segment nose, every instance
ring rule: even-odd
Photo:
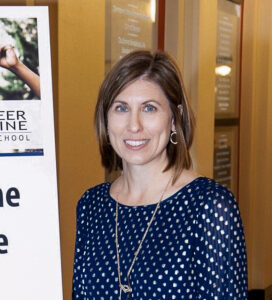
[[[142,130],[142,123],[141,116],[139,111],[131,111],[131,113],[129,117],[128,124],[128,130],[134,133],[136,133]]]

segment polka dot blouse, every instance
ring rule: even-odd
[[[143,244],[130,276],[130,282],[132,290],[129,299],[168,299],[219,299],[247,299],[247,268],[245,244],[242,225],[237,204],[229,190],[217,184],[211,179],[199,177],[162,202]],[[115,217],[116,203],[109,193],[111,183],[104,183],[91,189],[87,190],[80,200],[77,207],[77,230],[73,282],[73,294],[75,300],[106,299],[118,300],[120,292],[118,278],[115,241]],[[136,250],[156,205],[137,206],[133,207],[119,204],[119,224],[118,228],[121,276],[123,285],[127,283],[126,276]],[[126,299],[127,295],[122,292],[122,299]]]

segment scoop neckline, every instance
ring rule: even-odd
[[[172,194],[163,200],[161,201],[160,206],[161,206],[166,203],[167,203],[178,194],[183,192],[184,190],[190,188],[188,187],[194,184],[201,179],[206,178],[203,176],[199,176],[194,179]],[[127,205],[123,204],[118,202],[118,206],[121,207],[128,209],[139,209],[152,208],[156,206],[157,204],[157,203],[142,205],[133,205],[135,206]],[[110,200],[116,204],[117,201],[110,195],[110,188],[112,184],[112,182],[107,182],[108,186],[107,193]]]

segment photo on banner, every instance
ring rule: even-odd
[[[23,156],[44,155],[41,131],[41,94],[39,64],[38,31],[37,18],[29,17],[22,18],[6,17],[0,17],[0,156]]]

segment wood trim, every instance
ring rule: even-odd
[[[244,4],[244,0],[240,0],[241,4],[240,3],[241,8],[240,27],[240,46],[239,73],[239,79],[238,106],[238,117],[239,121],[238,130],[238,136],[237,155],[237,194],[236,199],[237,197],[237,201],[239,204],[240,192],[240,145],[240,129],[241,109],[241,104],[242,90],[241,86],[242,78],[242,64],[243,38],[243,24]]]
[[[165,0],[158,0],[158,46],[158,50],[164,50],[164,45],[165,27]]]
[[[34,6],[35,4],[35,0],[26,0],[26,5],[29,6]]]
[[[25,6],[26,4],[26,0],[0,0],[0,6]]]

